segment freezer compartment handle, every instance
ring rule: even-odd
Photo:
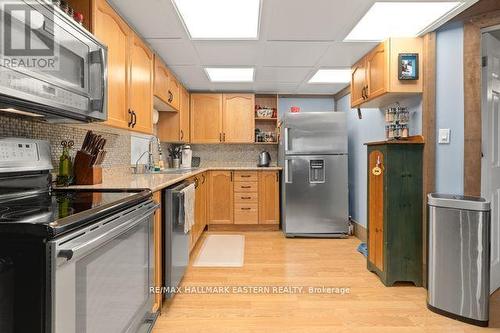
[[[284,135],[284,148],[285,152],[288,152],[289,150],[289,132],[290,128],[286,127],[285,126]]]

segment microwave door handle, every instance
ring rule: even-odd
[[[101,95],[99,100],[92,100],[92,107],[93,111],[97,111],[101,112],[104,108],[105,98],[105,94],[107,90],[107,72],[105,52],[104,48],[100,48],[99,50],[91,52],[91,63],[99,63],[101,66]],[[98,59],[95,58],[97,53]]]

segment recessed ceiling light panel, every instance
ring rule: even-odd
[[[212,68],[204,68],[211,82],[254,82],[254,68],[221,68],[214,67]]]
[[[191,39],[258,39],[259,22],[260,12],[260,0],[172,0],[189,34]]]
[[[331,83],[349,83],[351,80],[351,69],[319,69],[315,74],[309,81],[309,83],[320,83],[324,84]]]
[[[344,40],[347,41],[380,41],[392,37],[415,37],[458,7],[464,4],[463,2],[376,2],[372,6]]]

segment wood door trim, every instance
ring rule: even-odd
[[[464,185],[464,194],[469,195],[481,195],[481,151],[482,147],[481,92],[481,29],[493,26],[500,24],[500,10],[496,10],[472,17],[466,20],[464,24],[463,66],[464,76]]]
[[[369,153],[368,162],[368,228],[369,241],[368,246],[369,260],[381,271],[385,271],[384,266],[384,221],[385,217],[384,210],[384,154],[379,150],[374,150]],[[371,170],[376,166],[375,162],[379,157],[380,159],[381,174],[376,175]],[[377,226],[381,223],[382,230],[377,230]],[[376,259],[380,257],[380,262]],[[382,237],[381,242],[379,237]]]
[[[436,163],[436,145],[433,143],[436,142],[436,32],[431,32],[423,36],[423,83],[422,106],[422,134],[426,142],[430,144],[424,144],[423,159],[423,203],[422,207],[423,213],[422,227],[423,235],[423,272],[427,271],[427,217],[426,210],[427,194],[435,191]],[[424,272],[422,282],[425,287],[428,280],[426,274]]]

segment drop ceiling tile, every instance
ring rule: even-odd
[[[169,66],[182,65],[197,65],[199,62],[198,57],[196,51],[193,46],[189,40],[179,39],[148,39],[148,41],[153,48]]]
[[[334,94],[338,92],[349,85],[348,83],[321,84],[312,84],[304,83],[298,88],[297,93],[302,94]]]
[[[185,84],[192,82],[197,82],[195,83],[209,85],[210,83],[204,70],[199,66],[193,66],[187,65],[189,66],[171,66],[169,67],[171,70],[180,81]]]
[[[255,91],[258,92],[263,93],[267,92],[272,93],[295,93],[295,92],[299,85],[296,83],[282,83],[274,82],[276,83],[268,82],[256,82],[255,87]]]
[[[256,72],[256,78],[258,82],[295,82],[300,83],[312,72],[313,68],[311,67],[259,67]]]
[[[144,38],[182,38],[188,36],[170,0],[110,0],[111,3],[134,29],[135,28]]]
[[[194,41],[193,43],[198,53],[201,64],[211,66],[249,65],[253,66],[257,63],[259,52],[262,47],[260,41]]]
[[[250,82],[248,83],[211,83],[210,85],[211,89],[215,90],[216,91],[223,91],[244,92],[253,92],[254,90],[254,82]]]
[[[267,42],[265,48],[261,63],[264,66],[273,66],[277,67],[292,66],[312,67],[319,61],[328,48],[329,44],[324,42]]]
[[[310,0],[306,1],[302,0],[276,0],[268,2],[263,9],[270,11],[267,35],[267,40],[298,40],[323,41],[342,40],[358,19],[371,5],[375,1],[371,0]]]
[[[324,67],[349,67],[361,58],[369,51],[377,45],[377,43],[353,42],[333,42],[330,46],[319,62],[319,66]]]

